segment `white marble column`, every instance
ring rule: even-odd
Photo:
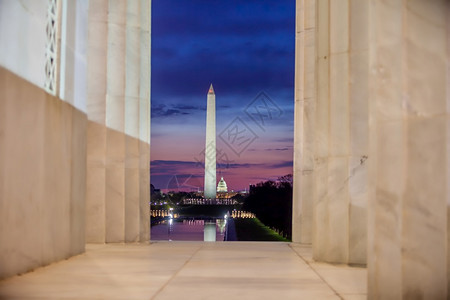
[[[368,278],[369,299],[448,299],[448,267],[446,263],[448,256],[448,186],[449,180],[448,167],[448,125],[449,74],[448,32],[450,27],[448,0],[426,1],[398,1],[388,2],[370,1],[370,39],[369,43],[370,77],[370,167],[369,174],[370,190],[368,234],[369,239],[368,254]]]
[[[296,49],[295,102],[294,135],[294,163],[293,214],[292,237],[293,242],[306,243],[312,243],[312,226],[314,191],[314,147],[315,98],[315,12],[316,0],[297,0],[296,5]]]
[[[151,31],[151,0],[141,0],[140,11],[141,14],[140,19],[141,24],[140,29],[140,76],[139,99],[139,137],[140,141],[139,148],[139,194],[140,216],[140,241],[143,242],[150,240],[150,209],[149,205],[150,199],[150,119],[150,103],[151,105],[150,97],[151,53],[150,47],[151,43],[150,35]]]
[[[139,113],[140,99],[139,95],[140,73],[140,0],[128,0],[126,10],[127,14],[126,21],[126,76],[125,99],[125,132],[126,136],[125,183],[125,238],[127,242],[135,242],[139,241],[139,197],[140,193],[139,184]]]
[[[450,184],[447,184],[447,297],[450,297]],[[447,178],[450,178],[450,118],[447,118],[447,127],[446,125],[447,131]],[[450,74],[450,32],[449,25],[447,22],[447,74]],[[447,76],[447,111],[446,109],[447,117],[450,113],[450,76]],[[450,5],[447,5],[446,9],[447,11],[447,16],[450,15]]]
[[[321,258],[325,256],[327,247],[326,230],[328,222],[327,214],[328,196],[328,160],[329,138],[329,64],[329,1],[317,1],[316,8],[316,73],[317,71],[316,79],[316,108],[315,135],[314,157],[315,161],[314,170],[314,196],[313,223],[312,242],[314,257]]]
[[[106,121],[107,130],[106,135],[106,206],[105,210],[106,216],[106,242],[124,242],[125,238],[125,138],[124,134],[125,120],[125,86],[126,70],[125,66],[126,48],[126,18],[127,8],[126,1],[116,0],[109,0],[108,7],[108,15],[107,68]]]
[[[316,158],[317,164],[316,173],[316,196],[314,206],[315,219],[314,224],[314,232],[313,255],[316,260],[331,262],[348,263],[349,206],[348,185],[349,151],[349,31],[349,0],[344,0],[326,2],[319,0],[318,7],[318,84],[317,127],[320,132],[317,142]]]
[[[314,132],[314,193],[312,238],[313,242],[313,255],[316,260],[338,263],[366,264],[367,179],[368,139],[368,110],[367,106],[368,78],[367,36],[368,32],[368,3],[340,0],[338,1],[317,1],[316,10],[317,15],[316,24],[316,82],[317,100],[315,110],[315,126],[307,129]]]
[[[106,92],[107,46],[108,18],[108,0],[89,1],[88,28],[87,71],[87,112],[88,118],[87,139],[86,208],[86,242],[91,243],[104,243],[106,228],[105,214],[106,172],[105,165],[106,143]]]
[[[328,161],[328,177],[326,182],[328,186],[326,215],[328,220],[326,224],[325,235],[327,247],[324,260],[331,262],[348,262],[348,243],[349,217],[348,213],[349,201],[348,191],[349,145],[350,140],[349,131],[349,19],[349,0],[340,0],[338,1],[330,1],[329,8],[329,22],[330,28],[329,53],[329,138]]]
[[[368,108],[369,90],[368,84],[369,76],[368,45],[368,39],[369,31],[368,27],[369,9],[369,1],[350,1],[349,14],[350,29],[349,34],[350,41],[349,46],[350,50],[349,57],[349,120],[350,124],[349,165],[348,181],[349,191],[349,238],[348,262],[352,264],[366,264],[367,260],[367,217],[368,195],[368,163],[370,163],[369,152],[369,112]]]
[[[447,169],[447,183],[450,177],[450,118],[448,117],[450,114],[450,51],[450,23],[448,17],[447,19],[446,29],[447,35],[447,73],[446,96],[447,101],[446,112],[447,116],[446,133],[447,133],[446,137],[447,143],[446,147]],[[447,247],[447,297],[450,297],[450,184],[447,184]],[[447,16],[450,16],[450,5],[446,4],[446,10]]]
[[[87,103],[89,120],[88,135],[88,153],[87,238],[87,242],[144,242],[149,240],[150,221],[149,216],[149,172],[150,106],[150,0],[132,0],[126,1],[90,1],[89,21],[88,70],[88,99]]]

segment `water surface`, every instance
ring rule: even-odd
[[[158,241],[156,240],[177,241],[204,241],[204,226],[205,222],[216,222],[216,241],[224,241],[226,232],[225,220],[221,219],[214,220],[192,219],[167,219],[162,221],[158,224],[151,227],[151,240]]]

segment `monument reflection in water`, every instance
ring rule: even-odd
[[[224,241],[226,238],[226,220],[222,219],[211,220],[195,219],[165,219],[158,224],[151,227],[151,240],[156,241],[158,240],[163,241],[204,241],[204,236],[205,224],[211,222],[215,223],[216,231],[216,241]]]

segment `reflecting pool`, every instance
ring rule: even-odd
[[[198,219],[194,218],[184,219],[178,218],[176,219],[169,218],[162,220],[158,224],[151,226],[151,240],[158,241],[156,240],[175,241],[204,241],[204,229],[206,223],[215,223],[216,227],[216,241],[224,241],[226,237],[226,220],[222,219]]]

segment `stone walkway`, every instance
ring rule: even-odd
[[[296,244],[260,242],[220,242],[214,243],[192,242],[156,242],[149,245],[125,245],[119,244],[97,245],[87,245],[86,253],[36,270],[32,272],[0,281],[0,299],[187,299],[351,299],[366,299],[366,269],[312,262],[311,247]]]

